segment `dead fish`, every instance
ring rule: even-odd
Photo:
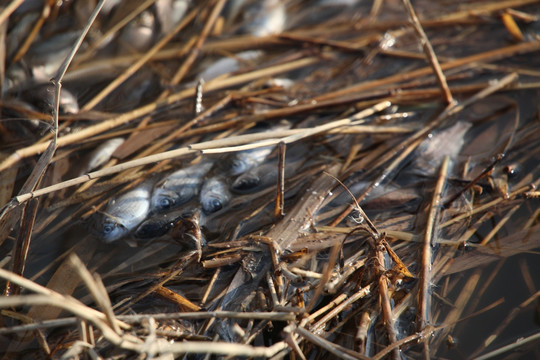
[[[247,34],[259,37],[266,36],[283,32],[286,24],[286,9],[282,0],[273,0],[251,1],[240,0],[234,1],[230,7],[228,15],[229,24],[239,17],[241,24],[237,32],[243,34]]]
[[[274,146],[266,146],[262,147],[238,152],[232,155],[228,162],[226,166],[229,167],[228,172],[229,174],[234,176],[242,174],[256,167],[265,161],[270,154],[274,148]]]
[[[177,171],[169,175],[157,183],[154,188],[151,201],[151,209],[156,212],[160,212],[180,205],[186,203],[198,194],[203,182],[204,176],[209,172],[213,165],[212,161],[204,161],[202,162]]]
[[[148,10],[144,11],[128,24],[122,32],[120,38],[126,45],[126,47],[131,48],[139,52],[143,52],[149,49],[153,42],[155,32],[154,30],[156,21],[155,17],[151,11]]]
[[[255,167],[237,177],[233,182],[231,186],[232,191],[239,193],[248,193],[263,189],[277,184],[278,174],[278,161],[272,161]],[[302,165],[300,160],[285,164],[285,178],[290,177],[292,172],[296,171]]]
[[[113,138],[108,140],[103,143],[98,147],[90,154],[88,164],[85,172],[88,172],[101,166],[108,162],[115,151],[125,140],[122,138]]]
[[[435,133],[429,135],[419,146],[417,154],[413,165],[414,167],[413,171],[426,175],[430,175],[435,173],[440,165],[444,157],[448,155],[451,159],[455,159],[459,154],[465,142],[465,135],[472,125],[470,122],[458,121],[452,126]]]
[[[151,186],[146,183],[138,187],[131,189],[118,197],[110,201],[105,210],[103,216],[96,229],[100,238],[104,241],[108,243],[115,241],[127,235],[139,225],[146,217],[150,208],[150,198]]]
[[[216,78],[222,75],[234,72],[240,69],[243,63],[246,62],[252,61],[258,58],[262,53],[261,51],[249,50],[251,51],[246,51],[236,54],[232,57],[225,57],[218,60],[213,63],[207,67],[198,76],[198,78],[206,82]]]
[[[200,200],[204,213],[209,214],[216,212],[225,207],[229,202],[231,198],[231,194],[228,189],[228,185],[225,180],[225,177],[221,176],[217,176],[209,179],[205,181],[202,187],[200,195]]]
[[[7,96],[16,97],[31,104],[36,107],[38,111],[47,114],[52,114],[55,104],[55,94],[56,90],[52,83],[37,83],[30,81],[21,85],[22,89],[12,89]],[[77,97],[66,88],[60,89],[59,110],[60,114],[77,114],[79,111],[79,107]]]
[[[167,34],[171,32],[174,28],[183,18],[186,13],[191,1],[192,0],[157,0],[155,4],[156,10],[156,14],[159,21],[162,34]]]
[[[31,47],[25,57],[31,69],[35,80],[44,82],[48,81],[54,76],[55,76],[58,69],[71,50],[73,45],[77,40],[80,35],[80,31],[73,31],[71,32],[65,32],[51,37],[45,41],[37,43]],[[84,51],[85,46],[83,42],[80,51]]]
[[[142,222],[137,228],[134,234],[135,237],[141,239],[148,239],[157,238],[162,236],[166,234],[171,230],[181,216],[182,217],[187,212],[183,209],[171,212],[155,214]]]

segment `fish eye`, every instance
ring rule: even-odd
[[[237,171],[242,171],[245,165],[244,163],[245,162],[240,159],[234,159],[232,162],[232,167]]]
[[[173,206],[174,202],[172,199],[168,198],[161,198],[159,201],[159,207],[163,209],[167,209]]]
[[[105,225],[104,223],[102,230],[104,234],[108,234],[112,232],[115,228],[117,226],[113,223],[106,223]]]
[[[247,190],[251,189],[255,187],[259,184],[260,180],[258,178],[252,177],[244,177],[236,180],[233,185],[233,188],[237,190]]]
[[[211,203],[211,211],[214,212],[218,211],[218,210],[222,209],[223,206],[220,200],[216,199],[213,199]]]

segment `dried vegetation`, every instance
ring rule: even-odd
[[[0,129],[0,274],[5,295],[1,298],[0,347],[5,358],[186,358],[223,357],[315,359],[486,358],[504,355],[539,359],[540,319],[539,260],[540,236],[539,211],[540,141],[539,100],[540,3],[530,0],[446,2],[410,1],[178,1],[104,2],[11,1],[0,7],[0,85],[2,89]],[[226,173],[232,154],[265,146],[274,146],[265,162],[274,179],[255,191],[236,193],[222,209],[209,215],[199,210],[197,200],[181,206],[189,215],[170,212],[140,238],[133,232],[107,244],[95,232],[111,199],[143,184],[158,181],[177,169],[209,160],[222,164],[214,171]],[[98,160],[90,159],[98,148],[112,149]],[[254,4],[267,6],[259,12],[246,9]]]

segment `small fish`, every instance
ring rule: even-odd
[[[249,50],[251,51],[246,51],[235,54],[233,57],[225,57],[218,60],[206,67],[197,77],[201,79],[206,82],[226,74],[234,72],[240,69],[243,63],[252,61],[258,58],[262,53],[261,51]]]
[[[274,148],[274,146],[267,146],[235,153],[229,160],[231,162],[227,165],[230,166],[228,173],[233,176],[242,174],[256,167],[265,161],[270,154]]]
[[[104,212],[104,216],[98,224],[97,232],[101,239],[108,243],[115,241],[125,236],[139,225],[146,217],[150,208],[150,186],[146,183],[138,187],[131,189],[118,197],[110,201]]]
[[[243,193],[253,192],[277,184],[278,176],[278,161],[272,161],[258,166],[242,174],[236,178],[231,186],[231,188],[234,192]],[[290,177],[294,171],[298,170],[302,163],[302,161],[296,161],[285,164],[285,178]]]
[[[183,18],[186,13],[191,1],[192,0],[157,0],[155,3],[156,11],[156,15],[159,21],[160,25],[160,29],[162,34],[167,34],[171,32],[174,28]]]
[[[181,217],[185,214],[185,210],[181,210],[173,211],[174,212],[160,213],[156,214],[147,219],[140,224],[134,234],[135,237],[141,239],[149,239],[161,237],[169,232]]]
[[[435,133],[429,135],[418,147],[418,154],[413,165],[414,167],[413,171],[428,175],[434,174],[437,170],[446,154],[452,159],[456,159],[460,152],[464,144],[464,140],[465,135],[472,125],[470,122],[458,121],[452,126]]]
[[[85,172],[88,172],[101,166],[108,162],[115,151],[125,140],[122,138],[113,138],[106,141],[99,146],[90,154],[88,164]]]
[[[123,30],[120,38],[126,45],[126,47],[134,49],[140,52],[144,52],[150,48],[154,39],[156,20],[154,14],[150,11],[144,11],[128,24]]]
[[[224,177],[220,176],[216,176],[218,177],[213,177],[205,181],[202,187],[200,195],[200,200],[204,213],[208,214],[216,212],[225,207],[229,202],[231,198],[231,194],[228,189],[228,186],[226,182]]]
[[[48,114],[52,114],[55,106],[55,98],[56,88],[50,83],[35,83],[33,81],[23,84],[25,88],[20,91],[20,98],[36,107],[38,111]],[[77,97],[66,88],[65,87],[60,90],[59,108],[60,114],[77,114],[79,111],[79,107]]]
[[[227,15],[229,24],[239,17],[241,24],[238,33],[247,34],[260,37],[281,33],[285,29],[287,13],[283,0],[267,0],[249,1],[242,0],[238,1],[233,1],[230,7]]]
[[[156,212],[160,212],[180,205],[186,203],[198,194],[203,182],[204,176],[209,172],[213,165],[212,161],[204,161],[202,162],[177,171],[169,175],[157,183],[154,188],[151,200],[151,209]]]
[[[33,44],[25,57],[28,62],[28,66],[32,69],[32,73],[35,81],[40,81],[47,82],[54,76],[55,76],[58,69],[71,50],[72,46],[77,40],[80,35],[80,31],[73,31],[69,32],[61,32],[63,33],[51,37],[44,41]],[[81,52],[84,48],[84,43],[81,49]]]

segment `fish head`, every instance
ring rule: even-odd
[[[206,214],[210,214],[216,212],[220,210],[224,207],[224,203],[223,200],[218,197],[214,196],[209,196],[201,200],[201,202],[203,210]]]
[[[151,199],[151,206],[153,210],[157,212],[161,212],[172,208],[176,206],[178,202],[177,197],[178,199],[177,193],[161,188],[157,188],[154,192]]]
[[[166,234],[170,229],[173,223],[167,222],[156,221],[151,219],[142,223],[137,229],[135,233],[135,237],[142,239],[156,238]]]
[[[231,160],[230,167],[231,165],[230,172],[233,175],[239,175],[244,173],[254,168],[257,164],[257,160],[248,154],[240,153]]]
[[[198,193],[198,189],[191,186],[186,186],[177,191],[173,191],[162,188],[158,188],[154,190],[151,201],[151,205],[153,210],[157,212],[161,212],[176,207],[189,201]]]
[[[233,182],[232,187],[233,190],[240,192],[248,191],[253,189],[259,185],[261,180],[260,177],[255,174],[247,173],[240,176]]]
[[[108,216],[104,216],[104,218],[98,223],[97,230],[98,235],[104,242],[109,243],[115,241],[123,237],[129,233],[129,230],[121,224],[112,218]]]

